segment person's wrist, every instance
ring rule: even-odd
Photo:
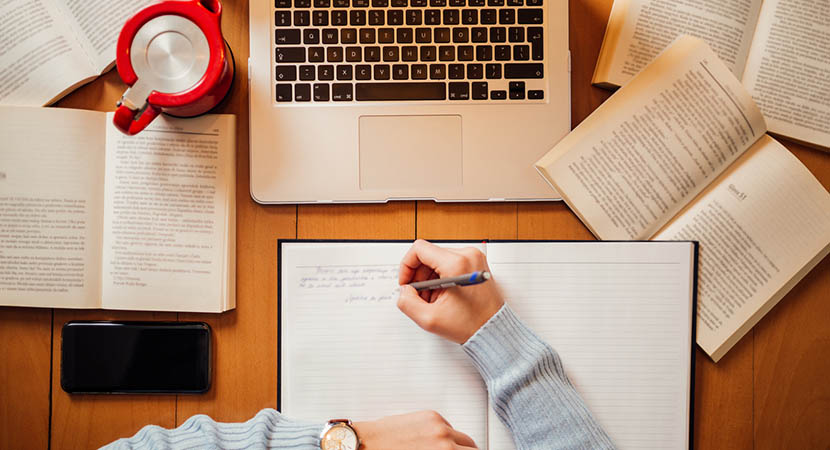
[[[363,422],[353,422],[352,427],[355,431],[360,442],[359,450],[370,450],[374,448],[373,445],[376,435],[375,428],[375,423],[372,421],[365,421]]]

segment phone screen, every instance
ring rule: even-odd
[[[68,322],[62,329],[61,387],[69,393],[196,393],[208,391],[210,385],[210,327],[204,323],[164,322]]]

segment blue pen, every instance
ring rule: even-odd
[[[477,271],[468,274],[452,277],[429,280],[412,283],[409,284],[418,291],[440,289],[442,289],[459,286],[468,286],[483,283],[491,278],[490,272],[486,271]]]

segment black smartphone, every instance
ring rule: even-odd
[[[60,386],[68,393],[203,393],[209,389],[211,381],[211,331],[209,326],[202,322],[124,322],[102,321],[74,321],[64,324],[62,331]]]

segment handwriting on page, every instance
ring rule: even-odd
[[[364,304],[385,303],[393,301],[397,296],[397,285],[398,265],[334,265],[332,266],[303,266],[297,268],[303,270],[298,286],[301,290],[337,290],[339,296],[342,291],[343,302],[347,304]]]

